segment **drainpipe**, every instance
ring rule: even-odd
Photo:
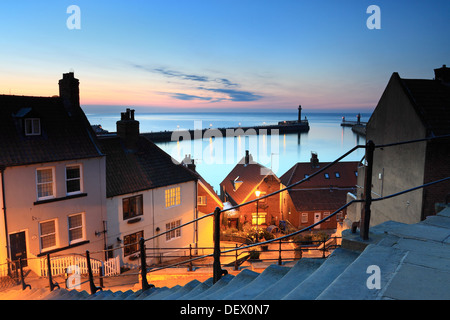
[[[5,231],[7,257],[9,260],[10,256],[9,249],[8,232],[7,223],[6,204],[5,194],[4,179],[4,174],[6,167],[4,166],[0,166],[1,179],[2,191],[2,196],[3,202],[2,204],[4,217]]]

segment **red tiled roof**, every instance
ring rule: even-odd
[[[296,190],[289,190],[289,194],[291,198],[295,208],[299,212],[304,211],[308,211],[321,210],[319,211],[327,210],[331,213],[338,209],[346,204],[347,193],[355,189],[316,189],[300,190]]]
[[[274,173],[269,169],[262,165],[251,160],[248,164],[245,164],[245,156],[233,169],[221,183],[222,190],[228,194],[237,205],[243,203],[248,196],[263,180],[263,179],[269,175],[273,175],[278,179]]]
[[[357,176],[356,174],[358,166],[358,162],[338,162],[323,172],[295,187],[295,189],[304,188],[311,188],[328,187],[332,186],[337,187],[354,187],[357,182]],[[319,162],[318,165],[313,167],[308,161],[296,164],[283,175],[280,179],[283,185],[288,186],[297,182],[303,179],[307,176],[309,176],[321,169],[330,164],[330,162]],[[325,178],[327,174],[329,178]]]

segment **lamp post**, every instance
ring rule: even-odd
[[[261,193],[259,190],[256,190],[255,193],[257,199],[256,206],[256,242],[259,242],[259,227],[258,220],[259,216],[258,214],[259,204],[259,200],[258,200]]]

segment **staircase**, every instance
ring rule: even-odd
[[[383,223],[370,229],[370,240],[362,241],[357,234],[353,234],[346,230],[343,235],[342,247],[337,249],[326,259],[303,258],[291,267],[271,265],[260,273],[246,269],[235,275],[228,274],[213,285],[212,278],[202,282],[194,280],[182,286],[152,288],[145,291],[100,291],[93,295],[83,291],[57,289],[52,292],[47,289],[18,289],[0,293],[0,299],[49,300],[226,300],[337,300],[348,299],[367,300],[396,299],[400,300],[433,299],[450,300],[450,216],[450,206],[437,215],[429,217],[420,223],[409,225],[391,221]]]

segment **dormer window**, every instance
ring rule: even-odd
[[[33,136],[40,135],[41,133],[40,119],[38,118],[26,118],[25,121],[25,135],[28,136]]]

